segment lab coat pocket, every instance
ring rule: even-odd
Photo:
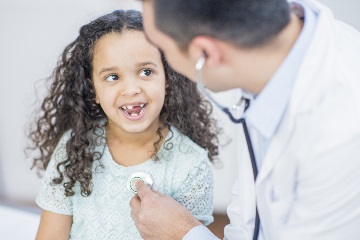
[[[273,186],[271,186],[269,190],[268,197],[269,195],[269,208],[271,212],[270,215],[274,219],[272,219],[274,223],[285,224],[287,221],[292,207],[295,199],[295,197],[294,193],[288,193],[286,194],[278,192],[278,190]]]
[[[296,193],[296,184],[297,168],[296,161],[292,161],[288,158],[283,158],[278,161],[269,177],[267,193],[267,196],[271,213],[271,216],[274,216],[274,221],[283,223],[287,222],[289,215],[295,199]]]
[[[294,196],[290,196],[286,198],[274,201],[272,201],[270,205],[270,209],[272,213],[271,216],[275,217],[274,218],[273,220],[276,222],[284,224],[288,221],[289,214],[293,205],[294,200]]]

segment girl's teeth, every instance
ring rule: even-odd
[[[127,109],[131,109],[129,110],[133,109],[134,106],[130,105],[126,105],[128,106],[122,106],[121,108],[125,110]],[[144,104],[143,104],[138,105],[142,108],[146,105]]]

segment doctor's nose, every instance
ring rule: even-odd
[[[139,94],[141,91],[141,87],[138,85],[136,80],[132,79],[128,79],[123,81],[122,87],[120,91],[121,91],[121,95],[130,97]]]

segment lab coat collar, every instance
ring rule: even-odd
[[[313,103],[320,85],[326,80],[324,77],[324,72],[320,72],[317,67],[319,62],[328,61],[324,64],[332,64],[329,62],[334,60],[327,58],[329,48],[333,49],[335,45],[331,39],[336,39],[328,34],[335,34],[332,30],[331,21],[333,17],[331,11],[326,7],[316,2],[310,1],[297,1],[302,5],[306,5],[309,9],[317,14],[317,19],[316,24],[311,42],[305,54],[294,83],[293,89],[286,113],[282,120],[282,122],[269,145],[269,147],[264,159],[262,167],[255,184],[260,185],[269,174],[273,168],[276,162],[280,157],[289,142],[291,136],[296,123],[296,118],[310,112],[316,107]],[[323,37],[329,36],[327,42]],[[318,78],[315,76],[319,76],[323,75]]]
[[[308,8],[304,6],[306,20],[305,21],[303,29],[290,52],[272,78],[261,92],[255,99],[251,106],[248,110],[245,115],[248,124],[259,132],[267,141],[272,138],[278,127],[288,106],[289,100],[292,93],[293,84],[305,54],[313,36],[316,19],[315,14]]]

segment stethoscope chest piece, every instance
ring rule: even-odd
[[[143,181],[144,183],[150,187],[152,187],[153,183],[153,181],[151,177],[148,173],[144,172],[135,172],[129,177],[127,183],[127,187],[131,193],[136,194],[137,192],[135,184],[136,181],[139,180]]]

